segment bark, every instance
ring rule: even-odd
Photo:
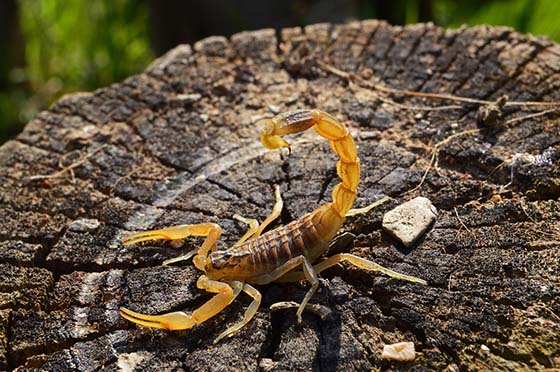
[[[338,26],[323,24],[284,30],[277,36],[273,29],[242,33],[227,38],[213,37],[171,50],[140,74],[99,91],[68,95],[31,121],[21,135],[0,147],[0,277],[0,370],[162,370],[227,371],[250,370],[298,371],[431,370],[541,370],[560,366],[560,259],[558,254],[560,225],[560,130],[558,110],[505,124],[509,120],[540,111],[507,104],[493,126],[477,124],[478,104],[459,102],[461,109],[424,111],[408,109],[397,104],[424,106],[453,103],[386,93],[357,85],[320,67],[319,60],[368,80],[401,89],[451,94],[493,101],[506,94],[513,101],[560,101],[560,47],[545,39],[519,34],[507,28],[480,27],[443,30],[428,23],[397,28],[374,20]],[[285,205],[279,224],[288,222],[330,200],[330,191],[337,182],[334,157],[326,141],[309,132],[293,139],[292,154],[266,151],[259,143],[257,117],[276,109],[320,108],[343,120],[354,132],[363,170],[356,206],[363,206],[388,194],[395,199],[366,215],[349,218],[342,230],[356,235],[352,245],[335,245],[329,254],[344,250],[430,282],[424,287],[343,265],[324,271],[320,289],[311,301],[333,310],[325,320],[309,312],[298,326],[294,309],[270,310],[268,306],[279,301],[300,301],[308,288],[307,283],[262,285],[263,303],[254,319],[234,336],[213,346],[212,339],[241,316],[250,299],[242,296],[218,316],[188,331],[172,332],[139,328],[117,316],[120,305],[149,314],[194,309],[210,297],[195,287],[199,272],[191,265],[161,268],[160,262],[195,248],[201,240],[188,239],[180,249],[161,242],[123,248],[118,240],[131,232],[178,224],[214,221],[223,227],[222,249],[234,242],[248,228],[231,217],[235,213],[262,220],[274,205],[273,184],[280,184]],[[439,210],[439,218],[427,235],[413,249],[405,249],[380,229],[383,213],[418,194],[429,198]],[[383,343],[414,341],[418,355],[414,362],[398,363],[381,360]],[[419,190],[401,195],[419,184],[428,168],[433,145],[458,132],[479,128],[480,132],[453,138],[439,147],[437,169],[431,169]]]

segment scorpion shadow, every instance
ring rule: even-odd
[[[307,345],[306,336],[300,334],[310,331],[316,332],[318,340],[315,353],[311,365],[312,371],[336,371],[340,360],[341,340],[341,331],[342,321],[340,316],[329,301],[333,296],[329,287],[322,281],[320,288],[314,296],[311,306],[321,306],[325,311],[323,317],[308,310],[304,311],[302,324],[297,324],[295,313],[296,308],[283,308],[270,311],[270,332],[268,342],[264,344],[258,358],[266,358],[274,360],[278,357],[278,352],[287,339],[299,335],[302,342],[298,345],[298,349],[313,348],[313,345]],[[267,295],[268,301],[263,305],[267,307],[282,300],[291,299],[302,299],[306,292],[306,288],[295,289],[292,284],[282,284],[269,287]],[[303,350],[300,358],[311,359],[307,351]],[[293,361],[288,358],[287,363],[297,363],[296,359]],[[292,345],[288,340],[288,344]]]
[[[312,368],[313,371],[323,371],[332,372],[337,371],[340,358],[341,346],[341,332],[342,322],[340,314],[335,310],[332,305],[330,305],[332,312],[325,319],[317,318],[316,322],[319,333],[319,342],[316,355],[313,361]],[[325,286],[324,289],[325,293],[325,297],[330,298],[332,295],[330,288]]]

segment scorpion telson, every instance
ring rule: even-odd
[[[355,144],[347,128],[332,116],[320,110],[297,110],[284,113],[266,121],[260,136],[262,144],[270,149],[291,146],[279,136],[301,132],[313,127],[319,135],[329,140],[332,148],[340,158],[336,166],[341,181],[332,192],[333,201],[320,207],[285,226],[261,234],[266,227],[280,215],[283,204],[278,186],[275,187],[276,203],[272,212],[260,226],[256,220],[234,215],[236,219],[248,224],[251,228],[234,246],[225,251],[216,251],[216,243],[223,230],[215,223],[205,223],[178,226],[138,233],[124,238],[122,244],[127,245],[149,240],[179,240],[189,236],[206,236],[202,245],[186,255],[165,261],[164,265],[189,259],[194,256],[193,261],[196,268],[204,272],[197,282],[197,287],[217,294],[190,314],[179,311],[160,315],[144,315],[121,307],[120,314],[126,319],[142,326],[175,330],[188,329],[214,316],[230,304],[240,292],[244,292],[253,298],[242,319],[219,335],[214,342],[231,335],[250,321],[255,314],[261,302],[261,294],[251,284],[263,285],[274,281],[291,282],[305,279],[312,284],[296,312],[299,323],[302,319],[302,313],[320,283],[316,274],[345,260],[362,269],[382,272],[391,277],[421,284],[428,284],[424,280],[395,272],[363,258],[351,254],[341,253],[313,264],[326,250],[347,216],[367,212],[371,207],[351,209],[355,198],[360,176],[360,165]]]

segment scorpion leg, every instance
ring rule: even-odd
[[[283,206],[283,200],[281,196],[280,189],[278,185],[274,185],[275,189],[275,196],[276,200],[275,204],[271,213],[261,224],[252,237],[258,237],[266,227],[272,222],[280,216]]]
[[[246,283],[244,283],[242,289],[246,293],[254,299],[247,309],[244,314],[243,320],[240,321],[232,326],[222,333],[214,340],[214,345],[223,338],[230,336],[248,323],[252,319],[260,305],[262,296],[258,290]]]
[[[345,216],[348,217],[367,213],[371,210],[385,203],[390,200],[391,200],[388,196],[384,196],[383,198],[365,207],[361,208],[351,209],[347,212]]]
[[[281,213],[283,206],[283,201],[280,193],[280,189],[278,185],[274,185],[275,189],[275,196],[276,200],[275,204],[271,213],[263,222],[259,227],[257,219],[250,219],[242,217],[237,214],[233,216],[236,219],[249,225],[250,229],[243,236],[234,246],[240,245],[247,240],[254,237],[258,237],[267,226],[277,218],[278,218]]]
[[[302,314],[307,304],[313,295],[316,291],[319,285],[319,282],[316,271],[308,259],[304,257],[303,262],[303,272],[307,280],[311,283],[311,287],[306,294],[297,311],[296,316],[297,314],[298,323],[302,323]]]
[[[346,261],[360,268],[371,271],[379,271],[393,278],[400,279],[420,284],[427,285],[425,280],[404,274],[399,273],[384,267],[376,263],[354,255],[345,253],[341,253],[330,257],[314,266],[316,273],[319,273],[341,262]],[[288,273],[279,280],[281,282],[293,282],[303,280],[306,275],[301,270]]]
[[[246,218],[241,216],[237,214],[233,214],[233,218],[248,225],[249,225],[249,230],[233,245],[236,246],[240,245],[244,242],[250,238],[251,238],[258,228],[259,224],[258,220],[256,219]]]
[[[122,317],[132,322],[146,327],[173,330],[182,330],[191,328],[195,325],[203,322],[217,314],[230,304],[240,292],[243,286],[242,282],[232,282],[229,284],[222,282],[211,280],[203,275],[197,280],[197,287],[213,293],[217,293],[216,295],[189,315],[181,311],[169,313],[161,315],[147,315],[134,312],[125,308],[120,308],[119,312]]]
[[[311,288],[306,294],[297,311],[298,324],[302,322],[302,313],[310,299],[317,290],[319,283],[316,271],[313,266],[307,258],[303,256],[300,256],[293,258],[288,261],[268,274],[266,274],[254,279],[255,284],[266,284],[281,278],[280,282],[288,272],[301,265],[303,266],[303,270],[301,279],[306,278],[311,284]]]

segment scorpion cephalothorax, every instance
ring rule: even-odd
[[[192,328],[196,324],[201,323],[217,314],[230,304],[242,290],[254,299],[245,312],[243,319],[219,335],[214,342],[232,334],[249,322],[256,312],[261,302],[261,294],[250,284],[265,284],[275,281],[298,281],[306,278],[312,285],[296,312],[300,323],[302,312],[319,285],[318,273],[343,261],[367,270],[380,271],[392,277],[426,285],[424,280],[395,272],[368,260],[346,253],[337,254],[313,265],[326,250],[347,216],[367,212],[371,207],[351,210],[356,194],[360,176],[360,165],[355,144],[348,129],[332,116],[319,110],[297,110],[284,113],[266,121],[261,134],[261,142],[271,150],[290,145],[279,136],[301,132],[313,127],[319,135],[329,140],[332,148],[340,157],[336,167],[341,181],[332,192],[333,201],[320,207],[285,226],[280,227],[262,234],[263,230],[280,215],[283,205],[278,186],[275,190],[276,203],[270,216],[260,226],[255,219],[248,219],[235,215],[236,219],[249,224],[250,230],[231,248],[224,251],[216,251],[216,242],[221,234],[221,228],[215,223],[204,223],[193,225],[184,225],[134,234],[123,239],[125,245],[148,240],[179,240],[189,236],[206,236],[205,240],[201,247],[183,256],[163,262],[167,264],[185,260],[193,256],[194,265],[205,273],[197,281],[198,288],[217,294],[189,315],[183,312],[176,312],[160,315],[143,315],[121,307],[120,313],[124,318],[143,326],[175,330]]]

